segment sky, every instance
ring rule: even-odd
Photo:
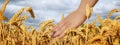
[[[30,18],[26,20],[26,24],[29,25],[34,26],[32,27],[38,28],[40,23],[46,20],[54,19],[56,24],[57,23],[61,20],[62,13],[63,15],[64,13],[65,17],[69,15],[69,13],[70,13],[78,8],[81,2],[81,0],[10,0],[9,4],[8,4],[5,12],[5,16],[9,18],[10,19],[16,12],[22,8],[28,7],[32,7],[34,11],[36,17],[35,18],[35,19]],[[101,14],[99,15],[103,17],[101,18],[105,18],[110,10],[115,9],[120,9],[120,0],[99,0],[97,4],[95,5],[92,16],[91,15],[90,19],[87,21],[90,22],[97,18],[96,15],[97,14]],[[120,15],[120,13],[116,13],[111,17],[113,18],[118,15]],[[1,6],[4,1],[5,0],[0,0],[0,9],[1,7]],[[26,14],[25,12],[22,13]],[[30,16],[29,14],[26,15]]]

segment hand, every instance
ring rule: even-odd
[[[51,33],[51,37],[56,38],[62,38],[65,34],[65,30],[72,28],[75,28],[81,25],[86,19],[85,14],[83,13],[80,14],[80,11],[76,10],[78,11],[75,11],[69,15],[63,20],[59,22],[56,26],[52,28]]]

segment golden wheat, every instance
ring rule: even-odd
[[[5,20],[0,20],[1,21],[0,24],[0,44],[3,45],[86,45],[84,44],[91,45],[120,45],[120,21],[118,20],[120,17],[120,16],[115,17],[115,19],[110,19],[111,15],[116,12],[120,12],[119,11],[118,9],[114,9],[109,13],[107,18],[103,20],[100,15],[98,15],[98,19],[89,24],[84,23],[83,25],[78,27],[79,28],[73,29],[69,29],[64,32],[66,32],[64,37],[60,39],[50,37],[52,36],[50,36],[51,28],[56,25],[52,22],[54,22],[54,20],[49,20],[41,23],[40,26],[39,30],[38,31],[34,28],[32,26],[28,26],[28,28],[22,21],[27,19],[29,17],[25,15],[21,16],[18,15],[21,15],[24,10],[25,10],[31,14],[31,17],[35,18],[33,11],[31,7],[26,7],[28,8],[23,8],[18,11],[8,22],[1,22]],[[85,16],[90,17],[90,13],[92,13],[91,11],[92,9],[87,6],[86,11],[87,11],[87,15]],[[100,23],[100,26],[96,26],[95,23],[98,22]],[[1,15],[0,16],[4,16],[3,14],[3,13],[0,12]],[[62,16],[62,21],[64,18],[64,16]],[[2,10],[6,10],[4,9],[2,8]],[[2,18],[0,19],[4,18],[4,17],[0,17]],[[5,0],[8,1],[10,0]],[[6,5],[5,3],[4,5]],[[90,9],[87,9],[88,8]]]

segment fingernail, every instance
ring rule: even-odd
[[[52,35],[55,37],[56,37],[56,34]]]
[[[59,36],[59,34],[54,34],[54,38],[55,37]]]
[[[50,35],[53,39],[54,37],[55,31],[53,33],[52,31]]]
[[[53,34],[53,32],[51,32],[50,35],[51,37]]]

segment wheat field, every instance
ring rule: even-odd
[[[5,10],[7,5],[9,1],[10,0],[5,0],[4,4],[2,5],[2,9],[0,11],[0,45],[120,45],[120,22],[119,18],[120,20],[120,15],[115,17],[114,19],[110,19],[110,17],[111,17],[113,13],[120,12],[120,10],[116,9],[111,10],[108,14],[107,18],[106,19],[102,19],[100,15],[97,15],[98,19],[97,19],[90,23],[89,24],[85,23],[77,28],[73,29],[69,29],[64,32],[66,32],[64,37],[59,39],[55,38],[53,38],[50,36],[51,28],[55,26],[54,21],[55,20],[48,20],[44,22],[43,21],[40,25],[40,27],[38,31],[34,28],[31,26],[26,26],[25,22],[22,21],[24,21],[28,18],[30,18],[26,15],[20,16],[21,15],[23,11],[27,11],[26,12],[31,14],[31,17],[34,19],[35,18],[34,13],[31,7],[21,8],[18,12],[17,11],[11,19],[9,19],[6,17],[4,15]],[[87,17],[91,17],[89,16],[91,12],[91,8],[87,7]],[[100,26],[95,25],[95,23],[96,23],[99,22],[100,24]],[[10,20],[6,22],[5,21],[5,20]]]

